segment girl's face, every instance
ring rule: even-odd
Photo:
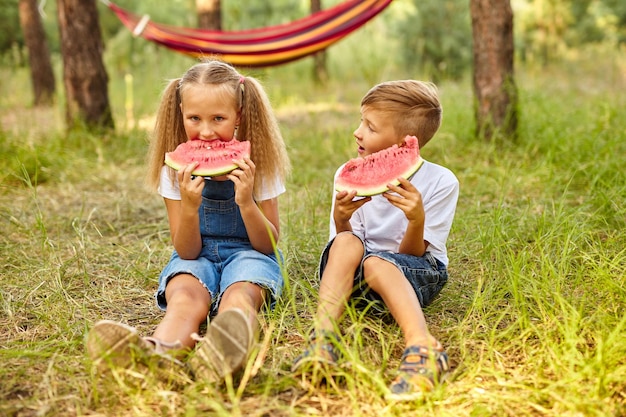
[[[401,144],[403,140],[396,133],[391,119],[387,113],[365,106],[361,108],[361,121],[358,128],[353,132],[358,146],[358,153],[361,158],[397,144]]]
[[[225,90],[226,85],[192,85],[182,90],[180,109],[183,117],[184,127],[188,140],[199,139],[207,141],[218,140],[229,141],[233,138],[240,119],[240,113],[236,107],[235,98]]]

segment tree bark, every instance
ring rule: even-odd
[[[329,76],[327,68],[327,55],[325,49],[313,55],[314,62],[313,77],[313,81],[317,84],[325,84],[328,80]],[[311,13],[315,13],[322,10],[322,4],[321,0],[311,0]]]
[[[42,21],[38,11],[36,0],[19,0],[19,11],[20,23],[28,52],[29,61],[34,100],[33,102],[35,106],[49,105],[53,103],[55,90],[55,80],[47,41]]]
[[[216,30],[218,31],[222,29],[221,8],[221,0],[196,0],[196,6],[198,18],[198,27],[203,29],[212,30]]]
[[[477,134],[489,140],[493,139],[500,135],[515,138],[517,130],[517,111],[518,97],[514,77],[513,13],[509,0],[470,0],[470,7],[474,43],[473,48],[474,65],[473,82],[475,97],[475,111]]]
[[[96,0],[57,0],[58,16],[62,57],[63,57],[63,75],[66,97],[66,117],[68,129],[84,126],[90,130],[114,127],[108,93],[108,77],[102,58],[104,47],[98,17],[98,11],[96,5]]]

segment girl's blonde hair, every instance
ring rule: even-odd
[[[151,189],[156,190],[159,185],[161,168],[164,164],[165,153],[172,151],[180,144],[187,140],[184,128],[182,113],[180,107],[182,93],[186,88],[196,85],[223,85],[225,93],[231,96],[241,113],[239,126],[237,132],[237,139],[250,141],[251,147],[251,158],[256,167],[254,191],[256,196],[263,185],[268,186],[277,185],[273,182],[275,178],[284,183],[290,170],[290,163],[282,136],[267,95],[259,82],[252,77],[244,77],[233,66],[218,60],[206,60],[191,67],[181,78],[170,80],[162,94],[162,98],[157,112],[155,125],[149,148],[147,182]],[[170,176],[174,178],[172,171]]]
[[[407,135],[417,136],[421,148],[435,135],[441,124],[442,118],[442,109],[436,87],[433,83],[413,80],[399,80],[380,83],[372,88],[362,99],[361,106],[371,108],[386,113],[391,118],[395,132],[399,137],[403,138]]]

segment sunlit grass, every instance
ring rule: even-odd
[[[94,374],[82,348],[85,332],[103,317],[128,323],[148,334],[163,316],[152,301],[159,273],[172,249],[162,201],[143,186],[146,132],[139,129],[98,137],[83,132],[67,137],[61,129],[11,128],[4,121],[0,144],[0,243],[2,250],[0,301],[0,398],[0,415],[250,415],[261,416],[322,415],[368,416],[430,414],[444,416],[601,416],[626,414],[626,287],[624,275],[626,268],[626,182],[622,171],[626,152],[626,123],[620,112],[626,105],[624,95],[595,79],[593,90],[576,88],[581,79],[551,81],[520,73],[521,123],[518,144],[483,143],[472,138],[473,118],[470,82],[440,85],[444,106],[444,124],[437,138],[422,150],[425,158],[452,168],[461,182],[461,194],[449,245],[451,279],[437,300],[425,310],[432,332],[446,345],[454,367],[449,381],[421,402],[387,403],[382,396],[400,357],[402,340],[398,327],[349,307],[343,325],[344,356],[349,360],[340,380],[317,388],[290,373],[291,360],[301,351],[315,311],[318,257],[327,239],[332,174],[338,165],[355,153],[351,134],[358,122],[358,99],[371,86],[364,82],[337,83],[325,89],[300,84],[285,68],[262,74],[269,92],[276,91],[274,102],[295,168],[281,200],[281,248],[285,255],[288,280],[281,301],[263,317],[258,362],[250,361],[246,375],[221,388],[202,381],[161,381],[145,368]],[[147,118],[158,99],[158,88],[136,85],[137,118]],[[4,98],[3,121],[13,114],[11,108],[25,109]],[[116,85],[113,98],[124,97]],[[56,116],[50,115],[51,126],[58,126]]]

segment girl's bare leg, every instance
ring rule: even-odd
[[[218,310],[218,315],[221,313],[230,309],[237,308],[243,311],[252,329],[256,329],[257,325],[257,315],[265,301],[266,293],[265,289],[256,284],[247,282],[236,282],[228,287],[222,296]]]
[[[191,334],[199,331],[200,326],[207,318],[211,301],[210,293],[206,289],[196,278],[188,274],[180,274],[175,277],[167,284],[166,291],[167,309],[164,318],[157,327],[153,335],[157,339],[170,343],[180,341],[183,348],[193,348],[196,342],[191,338]]]

